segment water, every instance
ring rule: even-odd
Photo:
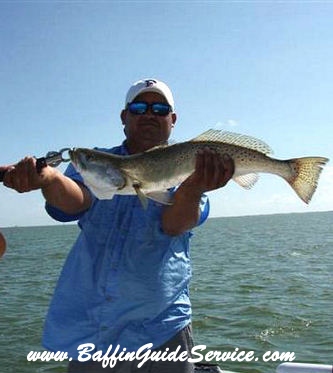
[[[193,325],[196,345],[205,344],[208,350],[221,352],[238,350],[253,351],[259,360],[247,363],[219,362],[222,369],[251,373],[274,372],[279,362],[263,362],[260,357],[267,351],[294,352],[298,362],[332,364],[333,352],[333,212],[321,213],[295,214],[211,219],[198,229],[192,241],[193,277],[191,291],[193,307]],[[0,371],[20,373],[65,372],[65,365],[61,363],[28,363],[25,358],[30,350],[43,350],[40,344],[43,322],[54,286],[67,253],[78,233],[76,226],[61,225],[52,227],[11,228],[1,229],[8,241],[7,255],[0,261]]]

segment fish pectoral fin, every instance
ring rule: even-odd
[[[139,184],[133,184],[133,188],[134,188],[141,203],[143,208],[146,210],[148,206],[148,201],[147,197],[142,191]]]
[[[146,197],[156,202],[160,203],[164,205],[172,205],[173,203],[173,197],[171,193],[167,191],[153,191],[148,193],[147,192]]]
[[[233,179],[237,184],[246,189],[251,189],[259,179],[259,175],[256,173],[252,173],[248,174],[240,175],[233,177]]]
[[[172,195],[170,192],[166,191],[154,191],[146,193],[144,193],[141,189],[139,184],[133,184],[133,188],[134,188],[141,203],[144,209],[147,209],[148,205],[148,199],[150,199],[161,204],[166,205],[172,205],[173,203]]]

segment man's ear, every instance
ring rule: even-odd
[[[120,117],[123,125],[125,125],[126,121],[126,111],[125,109],[121,111]]]
[[[176,113],[172,113],[172,120],[173,126],[174,128],[177,118],[177,117]]]

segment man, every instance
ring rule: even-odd
[[[191,320],[191,308],[188,289],[191,273],[189,254],[189,241],[192,228],[202,223],[208,216],[209,204],[203,193],[224,186],[232,176],[234,169],[232,160],[227,156],[222,159],[210,149],[203,149],[197,156],[195,171],[174,192],[172,205],[166,207],[150,200],[148,208],[144,211],[137,196],[116,196],[111,200],[99,200],[92,195],[75,169],[70,165],[64,175],[52,167],[45,167],[39,175],[35,168],[36,159],[27,157],[6,173],[4,183],[22,193],[40,188],[46,200],[46,209],[51,216],[60,221],[78,220],[81,232],[68,257],[61,274],[53,297],[45,324],[43,343],[46,348],[55,351],[67,351],[73,360],[69,364],[68,372],[152,372],[161,373],[165,372],[184,373],[193,372],[193,366],[186,361],[149,361],[139,368],[138,361],[128,362],[118,361],[114,368],[103,369],[100,362],[82,362],[82,358],[89,357],[88,353],[80,356],[79,346],[88,343],[97,350],[107,354],[136,351],[149,342],[153,344],[152,349],[171,352],[180,347],[179,352],[190,351],[192,340],[190,324]],[[126,138],[123,144],[115,148],[102,150],[121,155],[139,153],[158,145],[167,144],[171,131],[177,120],[172,93],[166,84],[153,78],[135,82],[128,91],[124,109],[120,112]]]

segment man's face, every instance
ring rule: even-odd
[[[173,124],[176,122],[176,113],[169,113],[165,116],[161,116],[152,112],[150,107],[147,112],[143,114],[133,114],[127,109],[123,110],[121,114],[121,118],[124,125],[124,130],[127,140],[127,145],[130,153],[136,153],[144,151],[158,145],[166,143],[170,135]],[[167,103],[166,99],[158,93],[152,92],[146,92],[136,97],[133,102],[145,102],[149,104],[156,103]]]

